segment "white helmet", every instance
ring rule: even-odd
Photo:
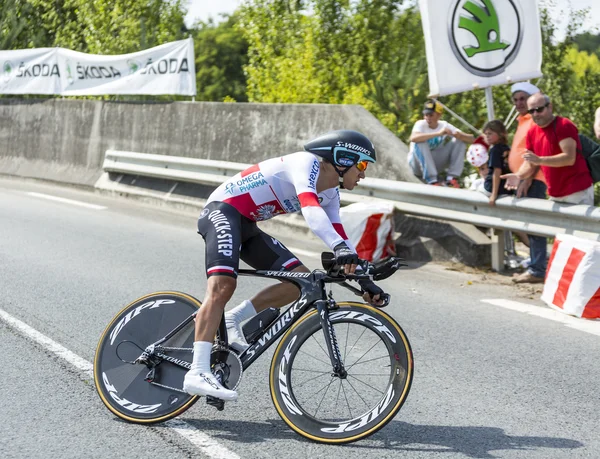
[[[489,158],[488,151],[483,145],[479,144],[473,144],[469,146],[466,154],[466,158],[469,163],[475,167],[478,168],[487,163]]]

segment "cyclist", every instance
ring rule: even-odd
[[[279,214],[301,211],[311,230],[333,250],[337,264],[343,266],[345,273],[352,274],[357,267],[358,255],[344,232],[339,213],[340,206],[339,187],[352,190],[364,176],[368,163],[376,161],[376,152],[370,140],[358,131],[340,130],[327,133],[307,143],[304,147],[304,151],[266,160],[239,173],[222,184],[210,195],[198,221],[198,231],[205,240],[206,256],[207,291],[195,322],[195,338],[192,365],[184,380],[184,390],[193,395],[206,395],[228,401],[237,399],[237,392],[224,388],[211,372],[210,357],[214,338],[226,305],[234,293],[240,259],[256,269],[281,270],[303,272],[310,272],[284,245],[258,228],[256,222],[269,219]],[[234,348],[243,351],[247,346],[239,324],[267,307],[282,307],[298,298],[298,288],[287,281],[267,288],[227,313],[226,320],[229,341]],[[360,281],[364,299],[376,307],[384,303],[381,297],[384,291],[369,280]]]

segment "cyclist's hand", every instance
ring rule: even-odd
[[[369,303],[374,306],[379,306],[383,305],[384,301],[382,297],[384,291],[373,282],[370,280],[360,280],[359,283],[363,292],[363,299]]]
[[[344,267],[345,274],[353,274],[357,266],[359,260],[358,255],[354,252],[347,246],[345,242],[342,242],[337,245],[334,248],[335,261],[337,265]]]

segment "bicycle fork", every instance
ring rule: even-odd
[[[348,376],[343,363],[334,329],[329,317],[330,301],[324,300],[318,300],[316,303],[317,310],[319,315],[322,328],[332,367],[332,376],[342,379],[346,379]]]

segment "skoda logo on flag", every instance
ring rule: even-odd
[[[501,74],[517,55],[523,38],[523,19],[518,0],[456,0],[449,16],[448,30],[449,40],[453,51],[461,65],[471,73],[483,77],[489,77]]]

